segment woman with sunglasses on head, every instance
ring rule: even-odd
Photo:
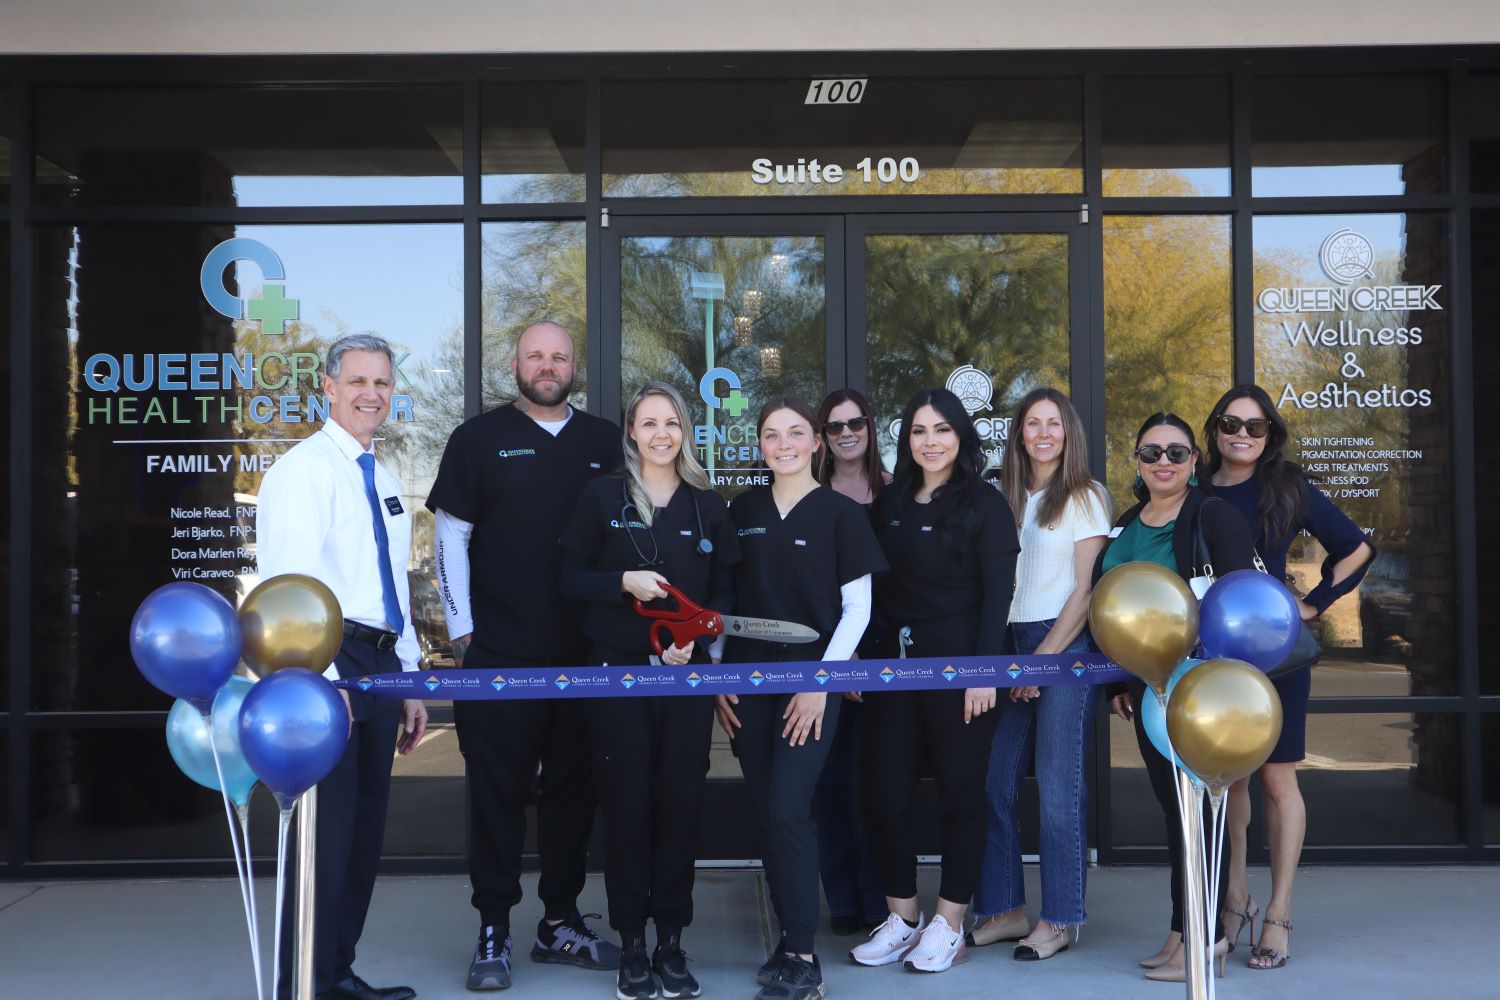
[[[1092,576],[1094,585],[1105,572],[1130,561],[1156,562],[1190,581],[1197,571],[1196,537],[1201,532],[1213,570],[1220,575],[1253,566],[1253,554],[1248,528],[1242,517],[1228,504],[1208,503],[1194,471],[1199,454],[1191,428],[1174,413],[1156,413],[1144,422],[1136,435],[1134,493],[1140,501],[1117,520],[1095,564]],[[1171,868],[1172,919],[1170,932],[1160,952],[1141,961],[1148,979],[1178,983],[1184,980],[1183,927],[1183,849],[1173,765],[1152,746],[1134,706],[1147,694],[1144,683],[1134,680],[1112,688],[1114,712],[1126,721],[1134,717],[1137,742],[1166,826]],[[1229,949],[1218,914],[1222,908],[1225,883],[1221,879],[1219,900],[1213,905],[1215,954],[1220,959],[1219,974],[1223,975],[1223,957]]]
[[[740,548],[723,500],[711,490],[707,475],[685,440],[689,424],[685,402],[672,386],[649,381],[630,400],[624,419],[624,468],[618,474],[596,478],[585,487],[574,517],[561,540],[565,553],[560,587],[565,597],[588,602],[581,628],[591,643],[590,664],[637,667],[653,663],[649,621],[634,611],[634,601],[662,601],[668,583],[702,606],[726,611],[733,604],[733,566],[740,560]],[[714,713],[711,698],[688,696],[589,698],[583,705],[591,736],[595,784],[607,825],[605,875],[610,925],[621,935],[622,953],[617,983],[618,1000],[697,997],[701,988],[688,969],[680,938],[693,916],[692,896],[698,820],[708,763]],[[692,642],[686,646],[668,645],[659,660],[667,668],[709,661],[706,645]],[[648,920],[656,924],[657,944],[648,961],[645,933]]]
[[[865,692],[865,799],[870,836],[890,912],[886,920],[850,955],[859,965],[878,966],[904,961],[907,970],[938,973],[964,957],[962,921],[977,882],[986,836],[985,778],[997,719],[995,687],[954,687],[934,690]],[[891,569],[876,587],[876,602],[883,633],[877,639],[883,656],[937,657],[1003,653],[1019,544],[1014,516],[1003,495],[981,478],[987,461],[975,429],[959,398],[944,388],[919,391],[904,408],[894,480],[877,500],[871,515]],[[931,922],[925,924],[917,896],[914,807],[924,759],[937,781],[942,868],[939,895]]]
[[[856,502],[817,482],[812,471],[821,444],[816,413],[801,399],[779,396],[764,404],[757,422],[758,444],[773,481],[735,497],[730,513],[744,556],[735,573],[736,614],[798,623],[817,631],[820,639],[808,644],[780,644],[730,637],[724,649],[724,662],[850,660],[870,620],[871,575],[887,568],[864,511]],[[773,954],[757,972],[758,1000],[811,1000],[827,993],[813,943],[820,916],[817,833],[813,815],[814,792],[837,725],[841,700],[821,690],[792,694],[721,695],[716,698],[720,724],[731,739],[744,776],[754,826],[762,844],[769,895],[781,932]]]
[[[1358,585],[1376,552],[1363,532],[1322,493],[1286,454],[1290,433],[1266,391],[1255,385],[1240,385],[1223,394],[1205,424],[1205,475],[1211,478],[1210,492],[1239,510],[1253,530],[1256,549],[1271,577],[1285,581],[1288,549],[1299,532],[1306,531],[1326,549],[1319,584],[1298,602],[1302,619],[1311,620]],[[1305,734],[1311,675],[1310,667],[1286,673],[1272,681],[1281,699],[1283,718],[1281,737],[1261,771],[1273,888],[1257,943],[1252,925],[1249,968],[1262,970],[1283,968],[1290,959],[1291,891],[1306,828],[1306,813],[1296,776],[1296,763],[1305,758]],[[1251,817],[1248,777],[1231,785],[1226,823],[1229,845],[1225,923],[1235,939],[1259,912],[1248,892],[1245,863],[1247,829]]]
[[[1042,688],[1010,688],[1010,704],[1002,713],[991,753],[987,790],[990,809],[989,838],[974,903],[979,922],[967,939],[973,946],[1020,938],[1012,957],[1024,961],[1043,960],[1067,948],[1086,918],[1084,907],[1087,863],[1085,758],[1098,691],[1093,685]],[[1091,478],[1082,423],[1069,399],[1056,389],[1038,388],[1021,399],[1008,436],[1002,470],[1004,489],[1022,536],[1016,590],[1010,613],[1010,651],[1023,655],[1086,651],[1091,569],[1110,529],[1109,501],[1104,487]],[[1041,911],[1036,929],[1028,928],[1015,797],[1034,759],[1040,801]]]
[[[863,823],[858,762],[864,716],[859,692],[845,693],[840,717],[815,796],[821,878],[830,913],[831,931],[838,936],[850,935],[884,921],[887,910]],[[875,443],[875,426],[870,404],[859,390],[844,388],[827,394],[816,413],[823,438],[817,479],[837,492],[868,507],[890,481]]]

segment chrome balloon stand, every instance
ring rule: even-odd
[[[1212,1000],[1216,995],[1213,971],[1214,945],[1210,907],[1216,902],[1221,851],[1216,849],[1211,854],[1204,838],[1202,804],[1203,788],[1182,764],[1173,747],[1172,760],[1183,850],[1182,865],[1184,976],[1187,997],[1191,1000]],[[1220,807],[1224,797],[1220,794],[1212,797],[1215,848],[1222,843],[1223,820]],[[1165,713],[1167,699],[1164,692],[1156,691],[1156,695]]]
[[[243,807],[233,803],[227,790],[216,738],[210,714],[204,716],[209,728],[209,741],[226,813],[247,926],[256,985],[257,1000],[265,1000],[259,937],[258,915],[254,889],[252,856],[250,848],[249,809],[248,801]]]
[[[279,996],[281,977],[280,957],[285,906],[288,842],[293,814],[297,820],[297,859],[296,870],[293,957],[291,992],[292,1000],[314,1000],[314,943],[317,806],[317,787],[313,786],[293,800],[284,803],[279,818],[276,890],[276,908],[273,979]]]

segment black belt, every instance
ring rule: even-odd
[[[386,651],[394,649],[399,637],[396,633],[366,625],[359,622],[345,619],[343,629],[343,634],[346,638],[374,646],[379,650]]]

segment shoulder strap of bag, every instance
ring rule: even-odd
[[[1211,503],[1218,502],[1217,498],[1210,496],[1203,499],[1194,514],[1194,556],[1193,577],[1206,577],[1211,584],[1215,578],[1209,550],[1206,544],[1203,533],[1203,510]]]

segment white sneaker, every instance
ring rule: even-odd
[[[917,943],[925,924],[921,915],[915,928],[910,926],[897,914],[891,912],[885,922],[871,932],[869,940],[850,951],[850,956],[856,963],[867,966],[882,966],[900,961]]]
[[[947,971],[955,962],[965,960],[967,956],[962,931],[951,928],[942,916],[936,914],[920,936],[919,941],[906,957],[905,966],[909,971],[935,973]]]

